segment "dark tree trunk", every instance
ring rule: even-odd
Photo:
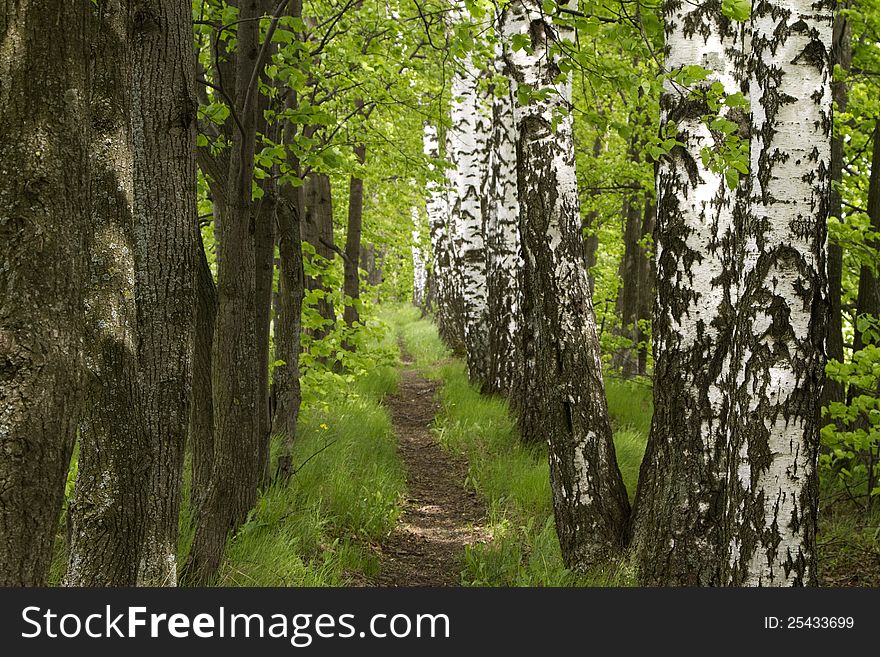
[[[875,319],[880,318],[880,284],[876,270],[864,264],[860,269],[858,294],[856,304],[856,312],[857,318],[867,314]],[[871,222],[871,229],[875,235],[880,233],[880,118],[874,122],[872,162],[868,194],[868,212]],[[858,330],[854,331],[853,352],[861,351],[865,345],[862,332]],[[880,252],[880,240],[875,237],[866,240],[866,245],[870,247],[875,254]]]
[[[258,56],[260,3],[256,0],[241,0],[239,7],[238,41],[235,69],[236,107],[241,126],[234,131],[225,188],[226,203],[220,206],[220,227],[217,252],[218,304],[213,352],[214,459],[211,484],[204,505],[197,513],[197,527],[187,567],[187,576],[194,582],[203,583],[211,581],[219,570],[228,533],[243,523],[256,498],[259,448],[259,415],[257,405],[257,352],[255,342],[255,291],[256,273],[254,249],[255,215],[251,195],[256,134],[256,88],[249,88]]]
[[[95,51],[90,103],[92,129],[90,159],[92,218],[87,237],[88,268],[85,286],[85,388],[87,400],[80,417],[78,469],[75,494],[68,510],[71,523],[68,566],[64,584],[70,586],[135,586],[147,519],[146,498],[151,448],[144,427],[139,388],[137,355],[133,347],[138,343],[135,298],[135,275],[132,156],[129,120],[130,105],[129,70],[129,19],[127,3],[116,0],[105,0],[93,13],[91,42]]]
[[[191,509],[200,509],[205,500],[210,486],[213,463],[214,435],[212,381],[212,348],[217,308],[217,296],[214,279],[200,238],[197,252],[196,309],[196,331],[194,344],[192,401],[189,422],[189,438],[192,457]]]
[[[89,57],[86,34],[88,3],[66,0],[22,0],[0,4],[0,161],[4,170],[0,178],[0,586],[32,586],[45,584],[76,430],[81,353],[82,284],[86,265],[84,235],[88,213],[86,76]]]
[[[617,299],[616,310],[620,324],[616,333],[627,342],[618,349],[614,356],[613,367],[619,370],[624,377],[629,378],[638,373],[638,320],[640,305],[642,263],[644,252],[640,245],[643,225],[643,207],[641,195],[630,195],[625,199],[623,211],[624,228],[623,232],[624,254],[619,267],[619,277],[622,283]]]
[[[826,350],[828,359],[842,362],[844,355],[842,327],[842,293],[843,249],[839,244],[829,240],[828,255],[829,315],[827,327]],[[832,181],[829,212],[830,216],[842,218],[842,199],[838,187],[842,179],[844,145],[842,135],[833,134],[832,141],[830,177]],[[851,26],[845,15],[836,15],[833,31],[832,56],[833,65],[838,65],[845,71],[849,71],[852,57],[851,42]],[[828,377],[823,390],[822,406],[844,399],[844,384]],[[845,113],[848,102],[848,92],[846,80],[832,81],[832,94],[837,112]]]
[[[355,176],[351,176],[349,186],[349,202],[345,252],[346,258],[344,264],[344,286],[343,290],[345,298],[344,320],[349,327],[353,327],[355,323],[359,321],[359,315],[356,303],[359,299],[360,288],[359,267],[359,256],[361,249],[361,243],[363,208],[363,180]],[[365,145],[360,144],[355,147],[355,155],[359,164],[363,165],[365,161],[366,149]],[[349,343],[343,343],[346,349],[353,351],[355,347]]]
[[[302,240],[310,244],[319,258],[318,263],[332,262],[335,254],[334,247],[332,203],[332,196],[329,176],[322,173],[312,173],[305,181],[305,212],[301,226]],[[335,310],[328,296],[331,291],[320,277],[305,276],[305,287],[306,291],[319,291],[316,307],[318,312],[323,319],[323,326],[309,331],[315,341],[320,340],[330,333],[336,321]]]
[[[285,184],[280,187],[277,220],[279,251],[279,268],[278,313],[275,319],[275,352],[277,362],[273,374],[273,395],[275,402],[272,430],[283,438],[283,448],[278,458],[277,478],[285,481],[292,475],[292,452],[301,402],[301,391],[299,365],[301,342],[301,312],[305,286],[301,237],[301,219],[305,208],[304,187]],[[302,173],[299,161],[290,147],[295,137],[295,125],[289,124],[284,126],[282,134],[288,155],[288,160],[292,175],[300,178]],[[296,108],[297,98],[291,91],[285,104],[287,109]],[[292,9],[293,16],[301,16],[301,3],[296,1]]]
[[[286,185],[281,188],[281,203],[278,216],[280,261],[279,298],[279,314],[277,318],[276,343],[276,356],[279,361],[274,370],[274,393],[277,403],[273,423],[273,431],[284,438],[284,449],[279,458],[278,477],[285,481],[292,473],[291,454],[301,402],[299,363],[301,328],[301,307],[304,291],[303,258],[300,239],[300,218],[304,205],[303,188]]]
[[[264,195],[259,203],[255,241],[256,278],[255,283],[255,341],[257,353],[257,382],[258,439],[257,474],[260,482],[265,482],[268,473],[271,427],[269,381],[269,347],[274,269],[275,236],[277,208],[277,192],[273,183],[264,185]]]
[[[149,521],[138,582],[144,585],[171,586],[177,583],[176,553],[184,451],[190,404],[195,312],[195,230],[197,223],[195,141],[196,132],[195,57],[192,42],[192,17],[190,7],[174,0],[132,0],[133,81],[135,86],[132,98],[136,240],[136,297],[138,301],[138,351],[145,421],[153,456],[149,485],[148,508]]]
[[[367,276],[366,279],[367,284],[374,287],[380,285],[384,279],[383,270],[384,248],[379,250],[379,254],[374,244],[362,245],[360,259],[363,268]]]

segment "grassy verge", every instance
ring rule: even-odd
[[[303,408],[293,455],[295,473],[287,486],[274,485],[262,493],[248,521],[228,542],[218,586],[338,586],[350,583],[353,577],[375,575],[379,563],[369,547],[392,529],[400,514],[400,505],[405,489],[405,474],[396,452],[396,443],[387,411],[381,404],[382,398],[397,388],[397,373],[393,367],[376,367],[357,379],[347,388],[328,387],[319,404]],[[273,453],[277,453],[280,445],[277,440],[273,445]]]
[[[442,443],[448,448],[464,454],[469,460],[469,483],[488,504],[492,541],[467,550],[462,568],[462,584],[476,586],[521,586],[624,585],[632,583],[631,572],[625,564],[612,564],[605,569],[577,577],[564,567],[555,531],[546,450],[542,446],[528,447],[519,442],[515,425],[504,399],[480,395],[468,382],[464,364],[450,356],[440,340],[435,327],[412,309],[400,308],[388,312],[388,319],[401,336],[417,367],[428,377],[440,378],[444,383],[441,391],[442,409],[434,428]],[[615,442],[623,475],[632,497],[650,423],[650,389],[643,384],[610,380],[608,384],[609,407],[615,423]]]

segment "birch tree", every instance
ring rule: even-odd
[[[500,39],[496,46],[495,58],[497,82],[492,104],[492,128],[486,192],[487,286],[487,321],[489,370],[485,386],[486,392],[498,392],[510,395],[517,385],[517,378],[521,371],[519,335],[521,328],[521,275],[523,266],[519,224],[519,203],[517,193],[516,139],[514,119],[515,84],[506,73],[504,53],[506,46]]]
[[[431,276],[435,290],[434,298],[436,321],[441,337],[448,346],[455,345],[456,333],[454,327],[457,323],[454,310],[455,306],[456,287],[453,249],[450,226],[449,197],[441,182],[436,179],[436,162],[440,161],[440,149],[438,133],[435,126],[426,122],[424,127],[423,144],[423,153],[428,159],[429,176],[426,186],[426,211],[428,219],[431,247]]]
[[[413,277],[413,304],[420,308],[424,306],[426,293],[427,279],[427,263],[424,256],[421,245],[422,241],[422,222],[421,213],[415,206],[411,210],[412,234],[412,244],[411,251],[412,255]]]
[[[738,93],[743,73],[736,53],[742,50],[741,27],[722,14],[720,4],[696,5],[670,2],[665,4],[666,65],[671,73],[661,98],[661,125],[676,124],[678,145],[659,164],[656,176],[658,206],[656,232],[657,295],[653,324],[655,375],[653,419],[635,502],[633,548],[642,582],[651,585],[707,585],[720,583],[721,556],[727,546],[723,526],[727,466],[730,360],[737,278],[731,266],[736,193],[730,190],[721,171],[711,169],[701,155],[704,148],[723,149],[723,132],[712,130],[704,117],[711,113],[706,100],[713,84],[721,84],[725,95]],[[674,75],[692,65],[702,66],[709,76],[690,90]]]
[[[486,253],[484,229],[483,196],[488,168],[489,108],[483,72],[479,69],[472,53],[468,53],[459,61],[451,83],[451,123],[447,135],[447,155],[455,167],[450,169],[452,199],[450,206],[453,245],[457,254],[463,334],[470,379],[481,385],[487,378],[486,305]]]
[[[549,444],[550,473],[557,530],[566,566],[579,569],[594,564],[624,548],[627,537],[629,506],[627,494],[617,464],[605,398],[597,337],[587,273],[582,258],[581,222],[575,176],[572,118],[567,109],[571,99],[570,80],[560,78],[558,45],[572,40],[572,29],[552,22],[534,0],[515,0],[504,12],[501,21],[502,38],[510,47],[506,56],[507,70],[520,89],[551,90],[545,94],[539,93],[514,108],[520,232],[525,263],[522,281],[525,380],[529,381],[529,391],[518,402],[523,439],[534,442],[545,438]],[[573,1],[565,6],[570,12],[578,9]]]
[[[786,586],[816,584],[817,468],[821,396],[823,384],[826,299],[826,228],[829,198],[831,143],[831,74],[829,52],[832,33],[831,4],[796,0],[789,2],[765,2],[755,5],[752,16],[752,61],[749,83],[751,95],[751,186],[748,212],[744,217],[736,263],[742,284],[737,313],[732,367],[733,379],[731,410],[736,421],[730,447],[728,517],[730,552],[724,583],[735,585]]]

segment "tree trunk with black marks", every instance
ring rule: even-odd
[[[173,586],[177,583],[176,554],[184,452],[190,406],[195,314],[195,273],[197,209],[195,148],[196,124],[195,55],[192,44],[191,9],[173,0],[132,0],[131,30],[133,87],[131,108],[134,163],[134,198],[136,237],[136,289],[138,324],[138,352],[144,417],[152,454],[148,501],[148,524],[139,576],[140,585]]]
[[[517,399],[514,391],[519,384],[522,370],[520,360],[520,333],[522,326],[521,278],[523,265],[519,223],[519,203],[517,193],[516,132],[514,121],[515,90],[513,81],[508,78],[504,82],[508,85],[502,94],[495,94],[493,102],[492,128],[488,179],[486,198],[487,322],[488,374],[484,383],[484,391],[501,393]],[[496,47],[496,64],[500,73],[504,73],[504,45],[500,43]]]
[[[488,171],[490,123],[491,119],[490,99],[480,83],[485,75],[477,69],[472,56],[468,54],[453,77],[452,83],[451,124],[447,134],[447,155],[456,167],[451,172],[450,234],[455,251],[459,286],[460,320],[470,380],[482,387],[488,380],[487,299],[484,197]]]
[[[576,183],[571,115],[563,112],[554,131],[551,125],[555,115],[571,102],[571,81],[557,85],[557,94],[514,108],[521,236],[525,264],[523,272],[523,330],[526,364],[524,379],[530,383],[520,402],[522,437],[527,441],[548,440],[555,519],[565,564],[572,569],[584,569],[620,552],[627,543],[629,502],[617,463],[605,398],[598,343],[587,274],[582,258],[579,204]],[[518,85],[527,84],[536,90],[554,83],[559,73],[557,57],[552,51],[555,42],[572,40],[572,29],[551,23],[539,4],[531,0],[515,0],[503,14],[501,24],[505,42],[512,45],[514,35],[528,35],[532,50],[507,51],[508,72]],[[576,10],[575,2],[566,4],[567,9]]]
[[[84,388],[86,400],[80,415],[78,469],[74,495],[68,510],[71,525],[66,586],[135,586],[147,518],[146,499],[150,460],[150,447],[142,413],[137,356],[137,315],[135,301],[135,248],[133,204],[133,160],[130,135],[130,87],[129,16],[127,2],[104,0],[93,12],[91,28],[94,62],[91,84],[91,134],[90,163],[92,210],[86,245],[88,262],[84,293]]]
[[[754,8],[752,16],[751,108],[751,204],[738,234],[743,237],[737,255],[741,286],[733,351],[732,438],[730,446],[728,514],[729,550],[723,583],[732,585],[779,586],[815,585],[817,578],[816,566],[817,476],[821,396],[824,383],[824,348],[827,313],[826,224],[829,208],[832,112],[830,55],[832,20],[831,4],[797,0],[789,2],[762,2]]]
[[[87,171],[87,64],[89,60],[86,31],[87,3],[59,0],[38,3],[21,0],[0,5],[0,248],[0,586],[33,586],[45,584],[76,430],[81,360],[82,288],[86,265],[84,236],[89,209]]]
[[[661,99],[661,123],[676,123],[681,143],[659,162],[657,170],[657,221],[654,233],[657,285],[653,325],[654,385],[654,412],[646,453],[642,463],[634,511],[633,551],[641,584],[673,586],[719,584],[728,541],[724,528],[728,438],[730,358],[737,284],[732,255],[737,193],[728,189],[723,175],[704,166],[700,154],[703,147],[715,147],[717,138],[702,121],[709,108],[666,81]],[[742,27],[722,15],[720,3],[692,5],[668,1],[665,6],[666,64],[672,70],[691,63],[701,65],[712,73],[703,84],[722,83],[727,94],[738,92],[744,75],[743,63],[735,53],[742,52]]]
[[[412,240],[411,249],[413,272],[413,285],[412,304],[424,311],[426,303],[427,287],[427,263],[421,246],[422,240],[422,214],[416,206],[411,208]]]
[[[431,276],[435,290],[435,320],[441,337],[447,346],[454,347],[457,339],[457,332],[453,328],[458,322],[454,314],[455,287],[450,226],[449,196],[442,187],[441,182],[429,177],[426,187],[426,212],[428,217],[432,262]],[[439,139],[436,127],[426,122],[424,127],[423,144],[423,152],[427,159],[436,161],[440,159]],[[428,168],[430,172],[435,172],[435,164],[429,161]]]

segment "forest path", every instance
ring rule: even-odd
[[[440,409],[437,393],[440,383],[426,378],[418,373],[402,348],[404,366],[400,371],[398,391],[386,398],[385,404],[389,410],[398,442],[398,453],[405,467],[407,483],[407,497],[403,504],[403,512],[396,527],[380,546],[380,571],[371,583],[378,586],[455,586],[460,584],[461,565],[466,546],[488,540],[489,532],[485,526],[486,508],[482,501],[464,485],[468,469],[466,460],[443,449],[430,429],[433,419]]]

